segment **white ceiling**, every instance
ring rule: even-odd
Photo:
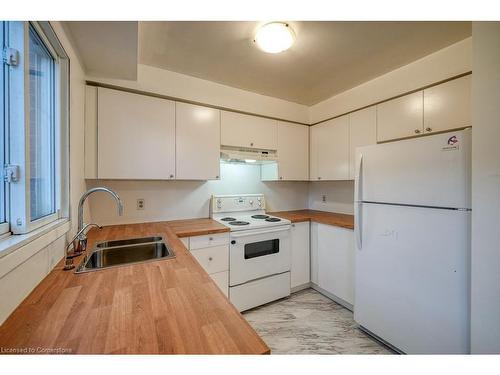
[[[290,22],[296,34],[296,42],[289,50],[279,54],[267,54],[259,50],[253,43],[253,36],[257,27],[263,23],[234,21],[228,22],[65,22],[89,74],[104,77],[127,79],[135,79],[137,74],[137,63],[153,66],[306,105],[311,105],[344,91],[470,36],[471,32],[471,22]]]
[[[80,21],[78,22],[63,22],[63,26],[68,33],[70,38],[75,45],[78,54],[82,62],[87,73],[94,76],[135,80],[137,76],[138,52],[138,22],[94,21]]]
[[[413,61],[451,44],[471,36],[471,22],[290,22],[296,34],[296,43],[287,51],[275,55],[262,52],[251,42],[259,22],[139,22],[139,62],[258,93],[284,99],[306,105],[311,105]]]

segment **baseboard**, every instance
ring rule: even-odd
[[[354,306],[350,303],[334,295],[315,284],[311,282],[310,287],[313,289],[317,291],[325,296],[349,310],[352,311]]]
[[[311,282],[309,282],[307,283],[293,287],[292,289],[291,287],[291,293],[293,293],[306,289],[311,288]]]

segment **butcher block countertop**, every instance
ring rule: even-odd
[[[268,354],[270,349],[223,294],[181,242],[178,236],[190,236],[226,232],[227,228],[209,219],[196,219],[165,222],[110,226],[89,232],[89,250],[96,241],[156,235],[162,235],[175,253],[176,257],[172,259],[153,261],[80,274],[62,270],[63,261],[44,279],[0,327],[0,353],[60,353],[199,354]],[[75,258],[75,265],[79,264],[82,258]]]
[[[319,223],[324,224],[341,227],[349,229],[354,229],[354,216],[352,215],[328,212],[324,211],[312,210],[306,209],[302,210],[282,211],[269,213],[275,216],[290,220],[292,223],[296,222],[311,221]]]

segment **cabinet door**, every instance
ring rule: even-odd
[[[471,74],[439,85],[424,90],[424,132],[427,133],[443,131],[470,126],[471,124]]]
[[[310,165],[311,171],[311,180],[347,180],[349,177],[349,119],[347,115],[323,123],[312,127],[311,132],[311,161]]]
[[[306,284],[310,282],[310,241],[309,230],[310,222],[303,222],[292,224],[291,235],[291,286],[292,288]]]
[[[98,178],[121,179],[175,179],[175,104],[171,101],[153,97],[98,87]]]
[[[419,91],[405,96],[382,103],[377,106],[377,140],[378,142],[418,135],[423,132],[423,91]]]
[[[354,302],[354,283],[355,257],[353,231],[348,229],[322,224],[318,224],[317,238],[318,244],[318,284],[321,288],[352,305]]]
[[[221,111],[221,144],[227,146],[272,150],[277,150],[277,121],[255,116],[241,114],[232,112]]]
[[[309,127],[302,125],[283,122],[278,122],[278,178],[281,180],[300,180],[304,181],[309,179]]]
[[[98,167],[97,162],[97,156],[98,152],[97,147],[97,93],[97,87],[91,86],[86,86],[85,91],[85,125],[84,134],[85,138],[84,143],[84,177],[90,179],[98,179],[97,170]]]
[[[318,261],[318,226],[319,224],[315,222],[311,222],[310,225],[310,272],[311,282],[319,286],[318,273],[318,266],[319,268]]]
[[[176,102],[176,179],[203,180],[218,179],[220,166],[220,111],[215,109],[189,104]]]
[[[355,173],[355,151],[357,147],[371,145],[376,143],[376,107],[374,106],[358,111],[354,112],[349,115],[350,128],[349,137],[349,150],[350,154],[349,159],[349,179],[354,179]]]
[[[222,271],[224,272],[220,272],[209,275],[223,293],[227,298],[229,294],[229,271]]]

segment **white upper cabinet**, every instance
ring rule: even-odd
[[[177,102],[176,105],[176,179],[203,180],[218,179],[220,166],[220,110],[189,104]]]
[[[225,111],[221,111],[221,145],[228,146],[261,149],[272,150],[277,150],[277,121],[260,117],[248,115]]]
[[[378,142],[418,135],[423,133],[423,91],[413,93],[377,105],[377,140]]]
[[[372,106],[352,113],[349,116],[350,127],[349,138],[349,150],[350,154],[349,159],[349,179],[354,179],[355,173],[355,151],[357,147],[371,145],[376,143],[376,127],[377,123],[376,112],[376,107]]]
[[[175,102],[163,99],[104,88],[98,88],[98,179],[175,179]]]
[[[84,152],[85,156],[84,163],[84,176],[88,179],[97,179],[97,124],[97,94],[98,88],[94,86],[86,86],[85,91],[85,129]]]
[[[310,180],[345,180],[349,179],[349,117],[346,115],[311,127],[310,130]]]
[[[307,126],[285,122],[279,122],[278,125],[278,175],[279,180],[300,180],[304,181],[309,179],[309,127]]]
[[[424,133],[436,132],[471,126],[471,75],[468,75],[424,90]]]

